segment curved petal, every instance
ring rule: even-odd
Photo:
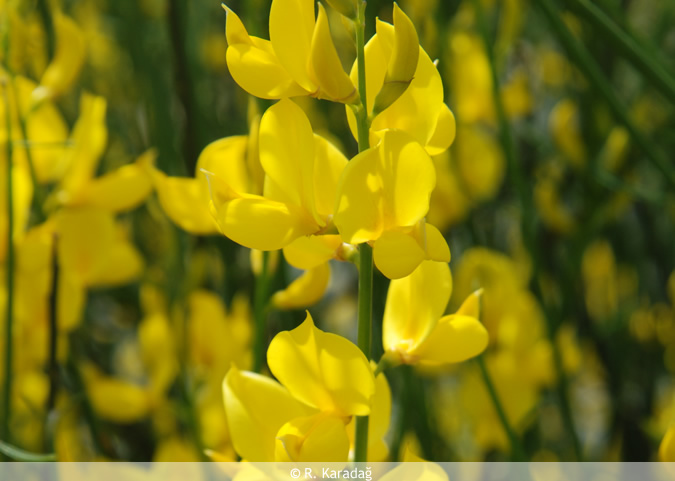
[[[152,184],[149,176],[145,168],[137,164],[129,164],[95,179],[85,185],[76,203],[80,205],[87,205],[107,210],[116,213],[130,210],[140,205],[152,191]]]
[[[425,223],[426,241],[426,259],[447,263],[450,262],[451,256],[450,250],[446,240],[437,228],[430,224]]]
[[[484,351],[488,343],[488,332],[478,319],[469,316],[456,314],[442,317],[435,328],[421,345],[414,350],[412,354],[419,359],[419,364],[434,366],[464,361],[479,354]]]
[[[348,164],[348,160],[337,147],[327,140],[316,134],[314,135],[315,147],[314,176],[314,194],[316,209],[319,216],[326,217],[334,214],[337,191],[339,180],[343,171]]]
[[[410,84],[417,69],[420,49],[418,35],[412,22],[398,6],[395,2],[394,5],[393,17],[394,23],[394,37],[391,47],[391,51],[383,86],[377,94],[373,108],[373,112],[379,113],[387,108],[403,94]],[[378,22],[378,30],[381,24],[386,25],[382,22]]]
[[[271,379],[255,373],[242,371],[232,365],[223,382],[223,395],[228,426],[234,448],[241,457],[251,462],[265,462],[274,461],[275,441],[277,433],[282,426],[292,419],[311,415],[313,410],[294,399],[287,389]]]
[[[248,137],[243,135],[226,137],[212,142],[203,149],[199,156],[196,167],[195,178],[206,180],[203,174],[204,170],[223,180],[229,188],[237,194],[243,194],[248,193],[253,194],[253,180],[247,162],[246,154],[248,146]]]
[[[431,333],[445,310],[452,290],[452,280],[448,264],[431,261],[424,261],[410,276],[392,281],[389,287],[383,320],[383,343],[385,351],[399,353],[404,356],[414,351]]]
[[[274,294],[271,299],[272,304],[278,309],[285,310],[302,308],[310,306],[320,301],[330,281],[330,264],[326,262],[312,269],[308,270],[295,280],[285,289]]]
[[[369,414],[371,398],[374,393],[374,377],[366,358],[357,346],[341,336],[321,331],[315,327],[309,312],[305,321],[296,329],[279,333],[271,342],[267,354],[268,366],[275,376],[292,394],[297,399],[324,412],[344,416]]]
[[[319,3],[318,17],[312,38],[309,71],[313,83],[319,87],[318,98],[323,98],[348,104],[357,99],[358,95],[356,88],[349,77],[344,71],[332,39],[329,27],[328,19],[324,6]]]
[[[267,176],[282,192],[295,205],[303,207],[317,218],[314,199],[314,183],[315,143],[311,125],[301,108],[291,100],[285,99],[275,104],[266,111],[261,120],[259,133],[260,161]]]
[[[218,229],[209,208],[210,203],[208,193],[199,180],[191,178],[177,177],[170,177],[151,166],[151,174],[160,204],[166,215],[179,227],[191,233],[200,235],[217,233]]]
[[[320,236],[306,236],[300,237],[283,248],[284,256],[287,262],[294,267],[305,270],[314,268],[321,264],[325,263],[334,258],[337,250],[342,244],[342,238],[338,235],[324,235]]]
[[[428,154],[433,156],[441,154],[447,150],[453,144],[456,134],[456,121],[454,115],[447,105],[443,102],[435,129],[425,148]]]
[[[58,236],[57,246],[60,266],[78,276],[83,282],[100,274],[104,273],[108,260],[107,256],[114,246],[116,230],[112,214],[100,210],[88,208],[83,209],[75,208],[61,210],[58,214],[56,225]]]
[[[270,40],[279,62],[290,75],[299,85],[310,93],[316,91],[316,86],[311,80],[308,73],[308,65],[310,57],[312,38],[315,25],[314,2],[306,0],[274,0],[271,5],[269,23]]]
[[[54,16],[53,21],[56,44],[54,57],[41,78],[40,85],[33,93],[34,102],[37,103],[47,97],[53,97],[65,93],[73,84],[79,75],[80,71],[85,59],[86,45],[84,35],[74,20],[58,12]]]
[[[275,461],[282,462],[347,462],[349,453],[349,441],[344,422],[340,418],[326,415],[321,413],[313,416],[293,419],[280,428],[277,434]]]
[[[218,224],[223,234],[234,241],[248,248],[262,250],[277,250],[284,247],[299,237],[315,233],[320,228],[301,208],[273,201],[257,196],[246,196],[225,203],[220,206],[213,206]]]
[[[107,252],[103,254],[106,259],[106,263],[102,270],[90,276],[86,280],[87,286],[94,287],[106,287],[120,285],[127,283],[139,278],[144,268],[144,261],[141,255],[132,243],[126,242],[118,242]]]
[[[72,197],[77,198],[82,189],[93,177],[106,146],[108,134],[105,122],[107,105],[104,97],[97,97],[86,93],[81,96],[79,117],[74,127],[71,137],[73,145],[69,152],[68,164],[69,168],[62,181],[58,195],[61,201],[67,203]]]
[[[346,243],[357,244],[378,238],[382,233],[384,226],[384,200],[382,194],[382,179],[380,173],[380,156],[377,148],[371,148],[355,156],[344,169],[338,185],[337,196],[337,207],[335,211],[334,222]]]
[[[377,268],[387,277],[391,279],[399,279],[407,276],[413,272],[425,258],[425,253],[413,236],[403,232],[397,231],[387,231],[379,239],[374,242],[373,249],[374,262]]]
[[[420,145],[407,135],[398,131],[387,131],[384,135],[380,145],[380,169],[383,180],[383,189],[381,195],[384,196],[386,221],[389,226],[412,226],[425,216],[429,208],[429,200],[436,183],[436,177],[433,162]]]

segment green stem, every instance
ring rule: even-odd
[[[483,355],[476,357],[484,382],[496,411],[503,428],[506,433],[511,445],[512,455],[514,461],[523,462],[527,460],[524,450],[518,437],[509,422],[502,404],[488,370]]]
[[[13,371],[12,367],[13,355],[13,311],[15,258],[13,236],[14,226],[13,181],[12,177],[13,173],[13,155],[11,113],[8,91],[9,86],[5,83],[2,87],[4,95],[5,107],[5,116],[7,140],[6,145],[6,187],[7,221],[6,241],[7,247],[6,259],[7,293],[5,320],[5,345],[4,380],[2,410],[0,414],[0,441],[11,442],[10,430]]]
[[[603,97],[619,122],[623,124],[635,142],[648,158],[664,175],[671,185],[675,187],[675,171],[669,161],[637,127],[631,118],[627,109],[621,102],[608,80],[595,60],[584,46],[572,34],[562,20],[559,12],[551,0],[536,0],[545,16],[563,45],[598,94]]]
[[[369,361],[371,353],[372,310],[373,290],[373,259],[371,245],[364,243],[359,246],[358,314],[357,329],[357,344]],[[359,4],[357,19],[355,23],[357,54],[358,88],[361,105],[356,110],[359,153],[369,148],[369,128],[366,85],[365,54],[365,14],[366,2],[364,1]],[[356,416],[355,433],[354,462],[367,462],[369,416]]]
[[[38,224],[42,223],[46,218],[44,214],[44,209],[46,198],[46,193],[43,187],[38,181],[37,174],[31,150],[30,142],[28,136],[27,120],[23,113],[23,107],[18,97],[16,98],[19,126],[23,142],[28,166],[34,193],[32,203],[31,212],[36,214],[35,223]],[[14,73],[10,73],[13,91],[18,91],[16,86]]]
[[[360,257],[359,264],[358,307],[358,325],[357,342],[358,346],[369,360],[371,356],[372,305],[373,279],[373,270],[372,249],[369,244],[364,243],[359,246],[359,251]],[[355,430],[355,453],[354,458],[355,462],[367,462],[367,457],[369,416],[357,416]]]
[[[1,453],[11,459],[22,462],[52,462],[57,461],[56,455],[52,453],[48,454],[41,454],[29,452],[4,442],[0,441],[0,453]]]
[[[261,372],[264,363],[265,355],[266,333],[266,319],[268,310],[266,309],[268,296],[269,284],[269,261],[270,253],[266,251],[262,253],[262,266],[261,271],[256,281],[254,297],[255,342],[253,348],[253,368],[254,372]]]
[[[630,34],[624,31],[608,16],[597,6],[587,0],[566,0],[571,4],[578,7],[594,28],[600,31],[617,47],[621,50],[624,54],[671,102],[675,105],[675,79],[662,67],[663,63],[654,58],[640,46]]]
[[[45,412],[44,435],[44,448],[51,451],[53,447],[53,426],[49,426],[50,414],[55,408],[59,384],[59,368],[57,356],[57,351],[58,329],[57,322],[58,304],[58,292],[59,268],[57,247],[58,237],[54,234],[52,249],[52,279],[49,300],[49,307],[48,314],[49,318],[48,355],[48,361],[47,372],[49,380],[49,389]]]

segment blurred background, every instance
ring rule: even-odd
[[[475,288],[484,287],[483,319],[491,338],[482,362],[469,361],[444,372],[416,371],[406,366],[388,371],[393,401],[388,440],[393,461],[408,447],[426,459],[441,461],[517,460],[656,461],[660,441],[675,419],[675,242],[675,2],[653,0],[403,0],[399,4],[416,25],[422,47],[438,62],[447,101],[457,120],[457,137],[449,152],[434,158],[438,178],[427,219],[444,233],[452,249],[453,309]],[[129,169],[156,155],[155,166],[168,175],[193,177],[200,151],[215,139],[249,133],[250,120],[272,103],[253,100],[230,78],[226,63],[225,13],[217,0],[1,0],[0,4],[2,100],[2,154],[0,235],[2,334],[0,440],[28,453],[55,454],[58,460],[201,460],[208,449],[234,461],[221,396],[221,381],[232,363],[246,370],[253,366],[255,338],[266,344],[279,330],[295,328],[305,317],[304,309],[265,309],[268,298],[299,275],[281,256],[254,254],[219,235],[191,235],[168,219],[152,186]],[[334,262],[328,291],[310,311],[320,328],[356,339],[356,269]],[[358,152],[341,104],[298,98],[317,132],[331,139],[349,158]],[[231,0],[227,5],[240,15],[251,34],[267,38],[268,0]],[[346,21],[329,8],[332,33],[347,71],[356,52]],[[106,175],[130,176],[130,190],[110,190],[116,202],[101,201],[83,187]],[[381,320],[389,280],[376,273],[374,359],[381,355]],[[391,22],[391,1],[368,0],[367,38],[374,33],[374,17]],[[14,162],[14,216],[8,216],[7,160]],[[267,327],[258,336],[253,325],[262,315]],[[7,321],[8,304],[13,312],[10,331]]]

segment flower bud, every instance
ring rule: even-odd
[[[377,115],[396,101],[406,90],[413,79],[416,71],[419,57],[419,42],[417,33],[411,21],[398,6],[394,3],[394,43],[383,85],[375,100],[373,111],[373,115]]]

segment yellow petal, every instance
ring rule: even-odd
[[[321,331],[315,327],[309,312],[305,321],[296,330],[279,332],[270,344],[267,354],[269,368],[275,376],[291,393],[297,399],[324,412],[345,416],[369,414],[371,398],[374,392],[374,377],[367,360],[358,347],[346,339],[334,334]]]
[[[31,144],[31,157],[38,182],[42,184],[60,180],[68,166],[68,159],[66,143],[69,134],[68,127],[61,114],[52,101],[45,100],[34,106],[31,98],[36,87],[35,82],[20,76],[16,76],[13,83],[17,106],[26,122],[27,139]],[[21,142],[15,145],[14,155],[19,159],[26,157],[25,145]],[[14,137],[18,140],[23,140],[18,124],[14,130]]]
[[[373,244],[373,250],[374,262],[377,268],[387,277],[391,279],[398,279],[407,276],[413,272],[425,258],[425,253],[413,236],[403,232],[397,231],[387,231]]]
[[[86,282],[89,287],[105,287],[116,286],[128,283],[140,277],[144,268],[144,262],[142,256],[131,242],[117,241],[105,255],[106,260],[104,265],[101,270],[87,277]]]
[[[666,432],[660,444],[658,454],[659,452],[659,460],[662,462],[675,462],[675,426],[670,426]]]
[[[132,423],[147,417],[152,406],[152,399],[149,392],[139,386],[126,381],[102,374],[93,366],[85,365],[82,370],[88,397],[96,414],[102,419],[118,423]]]
[[[291,419],[311,415],[313,411],[292,397],[289,391],[273,380],[258,374],[241,371],[234,366],[228,372],[223,383],[223,395],[228,424],[233,445],[237,453],[244,459],[254,462],[265,462],[274,461],[275,441],[278,430]]]
[[[447,105],[443,102],[435,129],[425,148],[429,155],[436,156],[446,151],[453,144],[456,134],[456,121],[454,115]]]
[[[248,248],[262,250],[279,250],[301,236],[312,234],[318,230],[318,226],[311,219],[306,217],[306,212],[297,207],[273,201],[257,196],[248,196],[233,200],[215,208],[216,219],[223,234],[234,241]]]
[[[419,58],[413,80],[403,94],[392,104],[374,118],[371,127],[371,145],[375,144],[384,131],[388,129],[398,129],[406,132],[422,145],[426,146],[434,135],[443,106],[443,88],[440,74],[426,52],[420,47]],[[374,105],[375,97],[384,83],[389,61],[394,43],[395,32],[393,25],[377,20],[377,34],[371,38],[365,49],[368,106]],[[356,137],[356,121],[351,109],[347,108],[347,117],[352,134]],[[357,81],[358,71],[355,62],[350,75],[353,82]]]
[[[33,94],[35,104],[47,97],[57,96],[66,92],[73,84],[78,77],[85,58],[86,46],[84,35],[74,21],[61,13],[57,12],[53,18],[54,29],[56,44],[54,57],[42,76],[39,88]]]
[[[299,85],[310,93],[316,91],[316,86],[309,77],[307,67],[309,63],[312,39],[315,24],[314,7],[314,2],[305,0],[276,0],[271,4],[269,23],[270,40],[279,62],[290,75]]]
[[[393,19],[394,23],[394,38],[384,83],[375,100],[373,112],[378,113],[384,110],[397,100],[405,91],[411,83],[417,68],[420,49],[417,33],[413,24],[401,9],[394,3]]]
[[[446,263],[450,262],[451,256],[449,247],[446,240],[437,228],[430,224],[425,223],[426,241],[426,253],[427,259]]]
[[[92,181],[84,186],[77,203],[79,205],[87,205],[107,210],[113,212],[121,212],[133,209],[142,203],[152,191],[151,181],[145,167],[138,164],[130,164],[121,167]],[[153,150],[143,155],[152,156],[157,156]]]
[[[466,316],[473,317],[480,320],[480,307],[481,297],[483,293],[483,288],[477,290],[467,297],[455,314]]]
[[[328,18],[324,7],[319,2],[319,12],[311,43],[311,56],[309,64],[309,72],[313,83],[319,87],[318,98],[324,98],[335,101],[342,102],[346,104],[351,103],[358,98],[358,93],[350,78],[345,72],[334,45],[329,28]]]
[[[229,188],[227,193],[219,191],[219,195],[228,196],[233,190],[236,194],[255,193],[253,187],[254,182],[247,163],[247,156],[248,140],[247,136],[231,136],[214,141],[206,146],[200,154],[197,163],[195,177],[204,181],[204,193],[208,188],[203,170],[223,180]],[[218,187],[215,183],[211,187]]]
[[[344,422],[339,418],[332,416],[327,416],[321,413],[310,417],[298,418],[291,420],[280,429],[277,435],[275,460],[281,462],[346,462],[349,454],[349,441]]]
[[[338,187],[338,206],[334,221],[345,241],[349,243],[357,243],[377,239],[384,229],[396,227],[409,227],[414,225],[425,216],[429,208],[429,199],[436,182],[435,170],[432,161],[419,144],[403,132],[395,131],[387,131],[378,145],[356,156],[345,168]]]
[[[410,276],[392,281],[389,287],[383,320],[383,345],[386,352],[398,353],[404,356],[413,352],[431,333],[445,310],[452,290],[452,280],[449,267],[445,264],[432,261],[424,261]]]
[[[384,226],[384,214],[383,209],[384,199],[381,194],[382,188],[382,180],[380,176],[380,156],[378,148],[371,148],[355,156],[344,169],[339,183],[337,196],[338,204],[334,218],[334,222],[346,243],[357,244],[378,238],[382,233]]]
[[[420,364],[434,366],[464,361],[481,353],[488,345],[488,332],[478,319],[469,316],[456,314],[442,317],[438,322],[435,328],[421,345],[414,350],[413,355],[419,359]]]
[[[328,285],[330,278],[330,264],[326,262],[312,269],[308,270],[295,280],[285,289],[274,294],[271,300],[272,304],[278,309],[284,310],[308,307],[320,301]]]
[[[211,234],[219,231],[210,211],[208,191],[198,179],[178,177],[170,177],[151,166],[151,175],[161,207],[170,220],[183,229],[194,234]]]
[[[69,151],[69,157],[67,161],[69,168],[61,184],[61,188],[57,195],[57,200],[66,204],[78,198],[84,188],[91,180],[94,175],[106,145],[108,133],[105,123],[106,109],[106,100],[102,97],[98,97],[84,93],[80,99],[80,112],[71,137],[73,146]]]
[[[283,248],[284,256],[287,262],[294,267],[305,270],[314,268],[321,264],[325,263],[334,258],[338,249],[342,244],[342,238],[338,235],[324,235],[320,236],[306,236],[300,237]]]
[[[266,189],[265,196],[284,202],[290,202],[297,206],[302,206],[311,214],[316,216],[314,194],[314,184],[315,144],[312,128],[306,116],[300,107],[291,100],[285,99],[275,104],[266,111],[261,120],[259,135],[260,149],[259,153],[262,166],[267,176],[266,183],[271,180],[283,196],[270,196]]]
[[[226,54],[227,65],[233,78],[244,90],[257,97],[271,99],[304,95],[308,92],[298,85],[280,63],[269,41],[255,37],[250,37],[238,16],[230,9],[224,6],[227,13],[226,32],[228,47]]]
[[[331,143],[322,137],[314,134],[315,148],[314,173],[314,195],[317,214],[323,218],[334,215],[335,201],[337,194],[337,188],[341,174],[348,163],[347,158]]]
[[[83,209],[73,208],[60,211],[56,221],[56,227],[58,235],[57,244],[60,265],[62,269],[69,271],[76,275],[84,282],[104,273],[108,260],[107,255],[112,250],[115,240],[115,225],[112,215],[104,211],[88,208]]]

